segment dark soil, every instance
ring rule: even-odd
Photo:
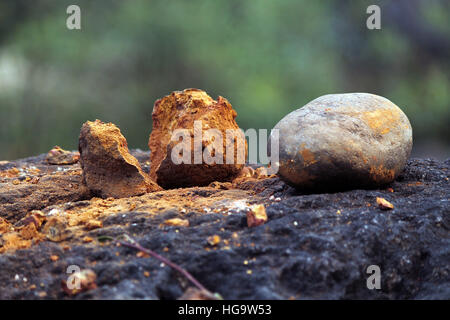
[[[72,238],[62,243],[43,241],[28,248],[0,253],[0,299],[177,299],[185,292],[189,285],[186,279],[154,258],[137,256],[136,250],[116,245],[116,242],[98,236],[116,237],[126,233],[132,236],[143,246],[153,250],[185,268],[197,278],[210,291],[219,293],[227,299],[450,299],[450,188],[449,181],[450,159],[444,162],[430,160],[412,159],[397,180],[386,188],[375,190],[354,190],[338,193],[300,194],[276,177],[244,180],[229,186],[218,184],[214,186],[164,191],[131,199],[142,204],[158,206],[160,200],[178,196],[193,199],[193,206],[184,211],[165,205],[154,210],[139,208],[100,216],[104,227],[89,231],[77,231]],[[14,224],[31,209],[41,209],[45,212],[57,204],[64,205],[72,210],[82,210],[92,202],[84,191],[59,198],[31,201],[21,209],[21,194],[12,187],[11,179],[0,180],[0,216]],[[61,281],[68,278],[66,271],[69,264],[91,269],[97,274],[97,288],[71,297],[61,289]],[[237,207],[226,212],[215,210],[219,203],[226,202],[227,197],[244,198],[249,204],[262,203],[267,207],[268,223],[249,229],[246,223],[246,213]],[[1,164],[0,171],[16,167],[36,166],[41,169],[41,176],[57,170],[55,166],[47,166],[40,157]],[[365,284],[369,276],[366,272],[368,265],[378,265],[381,270],[381,290],[369,290]],[[189,219],[190,227],[161,227],[164,220],[175,217]],[[383,197],[395,206],[394,210],[383,211],[376,206],[376,197]],[[148,153],[134,151],[146,171],[148,171]],[[207,237],[218,234],[222,241],[214,246],[208,243]],[[94,241],[87,243],[80,241],[82,236],[90,236]],[[201,210],[204,202],[215,200],[214,204]],[[51,255],[60,257],[56,262],[50,259]],[[15,190],[14,198],[10,198],[10,190]],[[62,167],[76,169],[78,165]],[[5,205],[13,206],[10,211]]]

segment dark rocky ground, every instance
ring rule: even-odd
[[[138,257],[135,250],[121,246],[116,246],[115,242],[98,236],[115,237],[125,233],[132,235],[140,244],[157,252],[188,270],[210,291],[219,293],[226,299],[450,299],[450,188],[449,181],[450,159],[441,163],[433,160],[411,159],[400,177],[387,188],[375,190],[352,190],[344,192],[324,194],[300,194],[277,178],[251,179],[228,186],[215,186],[164,191],[131,199],[143,205],[136,208],[101,216],[103,228],[75,232],[73,237],[62,243],[43,241],[24,249],[0,253],[0,299],[178,299],[186,290],[189,283],[178,273],[151,257]],[[33,192],[46,192],[37,185],[12,184],[13,177],[0,180],[0,216],[14,223],[32,209],[42,209],[46,214],[55,204],[71,208],[72,215],[90,204],[89,195],[78,183],[79,174],[70,177],[77,192],[66,190],[65,196],[59,197],[55,190],[52,198],[33,198]],[[95,270],[98,288],[70,297],[61,290],[61,281],[67,278],[66,269],[70,264]],[[260,227],[248,228],[246,224],[246,214],[237,207],[226,212],[215,210],[219,203],[226,202],[227,197],[265,204],[269,221]],[[41,157],[0,164],[0,172],[15,167],[39,167],[41,179],[62,178],[56,166],[46,166]],[[381,269],[381,290],[369,290],[366,286],[368,265],[378,265]],[[192,208],[182,211],[167,204],[170,197],[176,201],[176,196],[192,199]],[[174,217],[189,219],[190,227],[160,227],[161,222]],[[395,208],[389,211],[380,210],[376,204],[375,197],[382,197],[394,204]],[[216,247],[208,244],[207,237],[218,234],[222,240]],[[147,153],[134,152],[148,172]],[[80,240],[80,236],[89,236],[95,240],[86,244]],[[211,209],[201,210],[202,205],[212,200]],[[78,165],[62,167],[76,171]],[[60,257],[56,262],[49,259],[53,255]],[[151,204],[157,209],[144,209]]]

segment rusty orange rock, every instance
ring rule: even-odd
[[[234,133],[238,133],[239,128],[235,121],[237,114],[227,99],[219,96],[216,102],[205,92],[198,89],[187,89],[183,91],[176,91],[165,97],[155,102],[152,115],[153,127],[149,141],[151,162],[150,177],[164,188],[195,186],[202,186],[207,185],[214,181],[229,181],[243,169],[247,153],[247,144],[243,135],[227,135],[227,130],[232,129]],[[187,147],[190,154],[184,155],[189,163],[174,164],[171,157],[173,149],[181,142],[176,139],[172,141],[172,134],[179,129],[188,133],[180,139],[191,138]],[[202,158],[200,164],[195,158],[194,153],[200,154],[201,159],[205,149],[217,160],[209,163]],[[207,133],[214,130],[222,135],[222,140],[211,137]],[[197,145],[194,139],[199,133],[202,135]],[[232,161],[227,162],[227,154]]]
[[[38,237],[39,234],[35,224],[34,223],[30,223],[20,228],[19,234],[23,239],[28,240]]]
[[[376,200],[377,203],[380,209],[385,210],[389,210],[394,209],[394,205],[385,199],[381,197],[377,197]]]
[[[33,210],[33,211],[29,213],[17,223],[20,226],[22,226],[30,224],[34,224],[37,230],[38,230],[47,219],[45,215],[42,211],[37,210]]]
[[[118,198],[141,195],[153,191],[161,190],[162,189],[145,174],[141,168],[137,159],[130,154],[128,148],[126,140],[118,127],[111,123],[104,123],[97,119],[95,122],[88,121],[82,126],[79,140],[80,162],[83,172],[83,180],[87,187],[96,195],[105,198],[111,197]]]
[[[168,226],[175,226],[188,227],[189,225],[189,220],[177,218],[173,218],[164,221],[163,225]]]

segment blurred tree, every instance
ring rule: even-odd
[[[417,1],[310,1],[286,0],[278,2],[268,0],[252,1],[231,0],[223,1],[192,0],[188,1],[137,0],[77,1],[82,11],[82,31],[70,31],[65,25],[67,7],[72,1],[37,0],[32,1],[0,1],[0,159],[9,159],[45,152],[57,143],[65,148],[76,149],[79,130],[83,122],[97,118],[117,124],[126,136],[131,147],[147,148],[147,141],[151,128],[151,112],[154,101],[172,91],[192,87],[204,89],[214,98],[221,95],[229,99],[238,112],[237,121],[242,128],[271,128],[287,113],[324,94],[338,92],[361,91],[384,95],[405,110],[412,123],[416,140],[439,139],[449,145],[450,96],[449,83],[449,3],[444,0]],[[382,9],[382,29],[373,31],[366,28],[366,6],[377,3]]]

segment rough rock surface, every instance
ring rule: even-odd
[[[286,182],[303,190],[331,189],[342,190],[346,188],[379,186],[392,182],[402,171],[410,154],[412,146],[412,130],[408,119],[401,109],[387,99],[376,95],[364,93],[351,93],[347,94],[333,94],[322,96],[312,101],[303,107],[288,114],[273,129],[279,129],[279,143],[280,147],[279,164],[279,174]]]
[[[247,149],[247,144],[243,135],[236,137],[236,143],[234,137],[225,135],[227,129],[240,129],[235,121],[236,112],[225,98],[219,96],[218,101],[214,100],[203,91],[196,89],[186,89],[182,91],[176,91],[165,97],[155,102],[152,115],[153,126],[149,141],[149,147],[151,151],[151,166],[150,177],[160,185],[165,188],[193,186],[203,186],[215,181],[228,181],[237,175],[244,166]],[[187,157],[191,163],[174,164],[171,158],[173,148],[181,142],[171,141],[172,133],[178,129],[187,129],[191,140],[188,147],[190,153]],[[222,164],[219,162],[195,164],[194,151],[202,155],[205,149],[218,159],[222,159]],[[218,129],[222,135],[222,145],[217,145],[213,142],[212,137],[208,137],[204,132],[210,129]],[[226,149],[229,145],[234,151],[233,164],[227,164],[226,157]],[[197,147],[194,143],[194,132],[201,134],[203,130],[202,142]],[[239,145],[243,153],[243,161],[239,162],[237,149]],[[195,121],[201,121],[201,126],[197,128],[193,127]]]
[[[92,197],[90,190],[82,183],[81,170],[79,164],[67,166],[62,166],[48,165],[46,161],[46,155],[42,155],[38,157],[29,158],[13,162],[6,162],[0,165],[0,216],[12,222],[16,222],[25,216],[29,212],[33,210],[39,210],[54,204],[63,203],[88,199]]]
[[[126,140],[121,133],[119,128],[111,123],[104,123],[97,120],[94,122],[88,121],[82,126],[79,141],[80,162],[83,173],[83,180],[92,193],[104,198],[111,197],[117,198],[141,195],[148,192],[162,189],[158,185],[149,179],[148,175],[143,172],[137,159],[130,154],[128,148]]]
[[[411,159],[401,174],[385,188],[370,190],[354,190],[336,193],[304,194],[286,184],[278,177],[249,175],[224,183],[214,183],[209,186],[161,191],[124,199],[93,199],[54,204],[41,209],[49,219],[66,219],[69,237],[60,243],[41,239],[39,228],[34,242],[25,249],[13,250],[0,254],[0,299],[176,299],[188,291],[188,283],[178,273],[152,258],[125,247],[118,247],[112,239],[125,233],[131,235],[143,246],[153,250],[187,269],[210,291],[219,293],[226,299],[306,299],[311,298],[336,299],[450,299],[450,198],[450,159],[444,162],[431,160]],[[79,164],[61,167],[47,165],[43,155],[35,158],[0,164],[0,192],[4,198],[17,179],[14,168],[19,168],[31,179],[37,175],[50,180],[66,174],[81,180]],[[69,297],[60,286],[67,277],[68,265],[78,265],[82,270],[91,269],[97,274],[96,288]],[[264,225],[251,228],[247,227],[246,209],[258,204],[265,205],[268,220]],[[367,290],[367,267],[373,263],[381,267],[381,290]],[[149,169],[148,152],[132,151],[146,173]],[[165,226],[164,221],[176,218],[188,220],[190,226]],[[394,204],[394,209],[386,211],[379,208],[376,201],[379,196]],[[13,232],[0,234],[0,246],[13,237]],[[92,230],[86,227],[91,220],[101,221],[103,226]],[[222,240],[213,246],[207,242],[215,234]],[[29,207],[42,206],[39,198],[32,197],[35,203]],[[10,200],[20,202],[26,195]],[[19,186],[30,183],[22,179]]]

